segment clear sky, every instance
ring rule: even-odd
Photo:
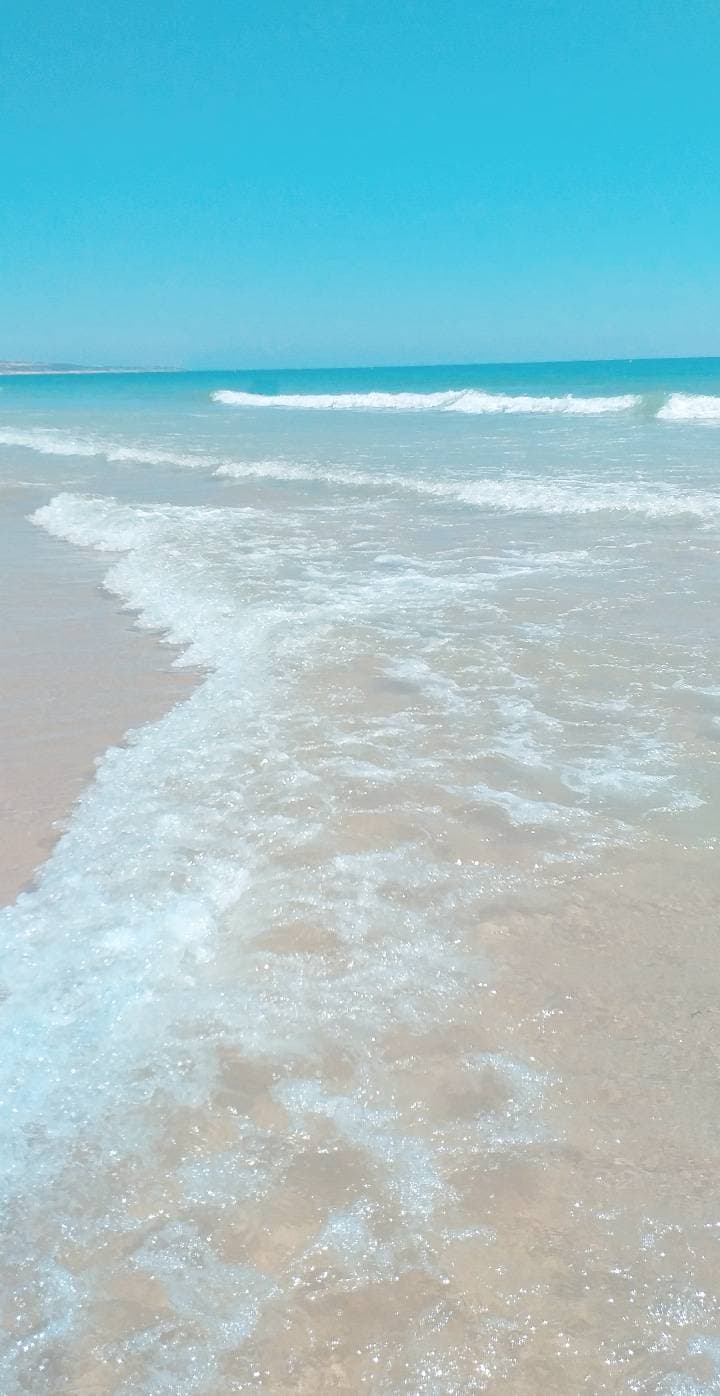
[[[4,8],[0,36],[0,357],[212,366],[391,363],[720,353],[720,4],[715,0],[315,0],[15,0]]]

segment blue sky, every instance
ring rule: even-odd
[[[284,0],[172,0],[17,0],[5,8],[0,36],[2,197],[0,217],[0,357],[209,366],[238,366],[463,361],[720,353],[720,7],[715,0],[384,0],[339,0],[325,4]]]

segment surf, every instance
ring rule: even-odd
[[[581,397],[571,394],[555,397],[488,393],[469,388],[436,392],[380,392],[320,394],[307,393],[266,395],[235,390],[216,390],[210,395],[213,401],[224,406],[266,408],[287,408],[324,411],[445,412],[471,415],[528,414],[589,416],[628,411],[637,406],[641,399],[633,393],[606,397]]]

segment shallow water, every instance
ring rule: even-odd
[[[715,1020],[720,663],[717,622],[719,364],[671,364],[277,375],[175,375],[4,381],[0,399],[1,510],[27,513],[49,543],[39,575],[51,587],[61,554],[103,576],[106,589],[204,676],[187,698],[108,752],[32,890],[2,915],[6,956],[3,1059],[6,1330],[4,1391],[149,1394],[272,1391],[694,1393],[720,1391]],[[14,643],[9,668],[16,687],[42,641],[17,608],[28,642]]]
[[[2,700],[0,714],[0,904],[13,900],[45,859],[67,823],[73,804],[94,775],[94,762],[110,744],[121,743],[128,728],[159,717],[192,687],[193,675],[171,667],[174,653],[148,634],[144,636],[101,585],[106,563],[74,550],[27,522],[27,493],[23,489],[0,505],[0,583],[4,604]]]

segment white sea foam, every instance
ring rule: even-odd
[[[111,462],[156,465],[166,464],[199,469],[217,467],[222,460],[203,454],[171,451],[163,447],[113,441],[100,437],[76,435],[72,432],[51,428],[5,428],[0,431],[0,445],[31,450],[40,454],[66,457],[103,458]]]
[[[124,442],[97,436],[79,435],[66,430],[50,428],[9,428],[0,430],[0,446],[17,447],[44,455],[103,459],[117,464],[166,465],[195,470],[213,471],[219,476],[238,478],[264,478],[290,481],[297,480],[326,480],[331,483],[352,483],[360,477],[349,471],[323,471],[311,465],[273,458],[250,461],[234,459],[202,451],[180,451],[151,443]],[[363,480],[370,481],[372,477],[365,474]]]
[[[450,476],[443,478],[429,478],[400,471],[372,470],[276,458],[243,460],[197,451],[182,452],[151,443],[126,443],[98,437],[78,436],[58,429],[1,430],[0,444],[16,445],[43,454],[105,459],[112,463],[164,466],[210,472],[223,479],[274,480],[279,482],[339,486],[345,489],[369,489],[432,496],[492,511],[562,515],[622,513],[662,520],[685,515],[710,520],[720,516],[720,491],[685,490],[660,482],[606,480],[576,473],[538,478],[509,471],[499,478]]]
[[[38,428],[34,429],[12,428],[3,428],[0,432],[0,445],[30,449],[42,454],[67,456],[71,455],[85,457],[99,454],[97,446],[87,439],[80,439],[60,430]]]
[[[685,491],[663,484],[612,481],[574,476],[536,479],[508,474],[505,478],[470,481],[412,481],[412,487],[421,493],[456,499],[483,509],[516,512],[534,512],[550,515],[578,515],[602,513],[626,513],[659,519],[690,514],[708,520],[720,516],[720,491]]]
[[[354,469],[307,464],[282,460],[268,459],[256,461],[225,460],[214,472],[218,477],[236,479],[269,479],[288,482],[305,482],[319,484],[337,484],[345,487],[368,486],[381,486],[395,477]]]
[[[430,479],[402,473],[379,472],[268,460],[253,462],[226,461],[213,472],[220,477],[239,479],[246,478],[337,485],[351,489],[357,487],[407,492],[460,502],[486,510],[554,515],[577,515],[603,513],[623,513],[660,519],[687,515],[709,520],[720,515],[720,491],[683,490],[661,483],[604,480],[587,476],[572,475],[539,478],[507,472],[502,478],[460,478]]]
[[[715,423],[720,422],[720,396],[685,393],[672,393],[657,413],[658,418],[665,421],[686,422],[700,422]]]
[[[609,396],[580,397],[570,394],[555,397],[493,393],[468,388],[433,392],[385,392],[264,395],[233,390],[217,390],[210,395],[219,404],[238,407],[421,412],[426,411],[454,412],[472,415],[503,414],[557,414],[575,416],[590,416],[627,411],[638,405],[640,398],[633,394]]]
[[[407,492],[461,502],[484,510],[561,515],[622,513],[660,519],[686,515],[710,520],[720,515],[720,491],[684,490],[662,483],[611,480],[574,474],[540,478],[508,472],[500,478],[482,477],[431,479],[399,472],[378,472],[269,460],[253,462],[226,461],[214,471],[220,477],[240,479],[248,478],[336,485],[346,488],[366,488]]]

